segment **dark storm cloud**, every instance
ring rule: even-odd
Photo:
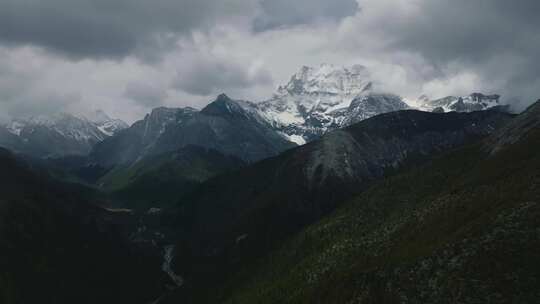
[[[254,20],[254,29],[257,31],[263,31],[269,29],[285,26],[303,25],[319,21],[339,21],[346,17],[355,15],[358,9],[358,3],[354,0],[298,0],[294,1],[288,0],[261,0],[262,13]]]
[[[188,33],[194,29],[203,29],[230,18],[234,21],[253,10],[248,1],[240,0],[127,0],[0,0],[0,43],[11,45],[36,45],[77,58],[119,58],[134,52],[139,48],[148,49],[148,43],[158,46],[169,45],[171,38],[183,33]]]
[[[305,24],[322,20],[340,21],[343,17],[354,15],[358,7],[356,0],[298,0],[294,1],[284,0],[119,0],[0,0],[0,43],[7,45],[37,45],[76,59],[85,58],[122,58],[131,53],[148,60],[160,59],[159,53],[173,48],[178,36],[196,30],[209,29],[217,25],[229,25],[237,23],[248,25],[252,21],[256,30],[261,31],[278,27]]]

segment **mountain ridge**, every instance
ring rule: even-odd
[[[232,155],[238,157],[247,162],[253,162],[279,153],[295,145],[276,132],[254,112],[248,110],[240,105],[247,102],[233,100],[224,94],[222,94],[200,111],[190,108],[156,108],[142,120],[136,122],[129,128],[112,137],[97,144],[90,155],[90,160],[108,167],[118,164],[130,164],[148,156],[172,151],[188,145],[195,145],[216,150],[227,155]]]

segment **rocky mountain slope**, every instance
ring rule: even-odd
[[[209,180],[180,200],[176,214],[168,220],[176,226],[178,254],[175,258],[176,272],[181,274],[194,287],[183,291],[191,295],[208,287],[208,277],[213,277],[219,283],[224,275],[248,264],[287,237],[331,212],[344,200],[364,190],[377,180],[391,174],[405,165],[424,162],[437,154],[487,136],[509,121],[510,115],[493,111],[439,114],[408,110],[384,114],[365,120],[346,129],[331,132],[319,140],[286,152],[277,157],[265,160],[247,168]],[[181,294],[180,298],[190,296]]]
[[[183,147],[192,145],[215,150],[225,155],[234,156],[248,162],[252,162],[273,156],[295,145],[278,133],[256,113],[248,110],[242,105],[246,102],[232,100],[224,94],[200,111],[190,108],[173,109],[169,108],[156,108],[142,120],[135,123],[129,128],[95,146],[90,156],[92,161],[106,167],[110,167],[119,164],[125,165],[133,163],[149,156],[174,151]]]
[[[127,124],[120,120],[110,118],[103,111],[98,111],[91,118],[64,113],[48,116],[34,117],[22,119],[14,119],[8,124],[0,126],[0,145],[14,151],[30,155],[36,157],[59,157],[69,155],[84,155],[88,154],[94,145],[99,142],[121,130],[127,128]]]
[[[485,303],[534,303],[540,294],[538,286],[540,276],[538,228],[540,224],[540,157],[536,151],[540,148],[540,101],[483,141],[452,151],[425,164],[400,170],[396,175],[376,183],[366,191],[355,197],[329,217],[309,227],[287,241],[283,246],[230,277],[216,297],[206,298],[217,303]]]

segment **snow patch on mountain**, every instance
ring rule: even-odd
[[[303,145],[307,143],[305,139],[302,136],[293,134],[294,135],[289,135],[285,133],[281,132],[280,132],[285,138],[291,142],[292,142],[298,145]]]

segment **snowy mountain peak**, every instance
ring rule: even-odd
[[[367,69],[360,65],[355,65],[349,68],[345,67],[340,67],[330,64],[321,64],[318,68],[303,66],[298,72],[293,75],[288,83],[278,88],[276,95],[280,96],[289,95],[330,95],[353,96],[353,98],[364,90],[366,86],[370,86],[370,75]]]
[[[292,76],[287,84],[280,86],[272,98],[256,105],[259,115],[290,140],[300,144],[314,139],[330,131],[372,116],[390,111],[400,110],[408,107],[399,96],[385,94],[373,94],[373,82],[369,70],[361,65],[354,65],[350,67],[342,67],[329,64],[323,64],[317,67],[303,66]],[[353,100],[359,100],[353,105]]]

